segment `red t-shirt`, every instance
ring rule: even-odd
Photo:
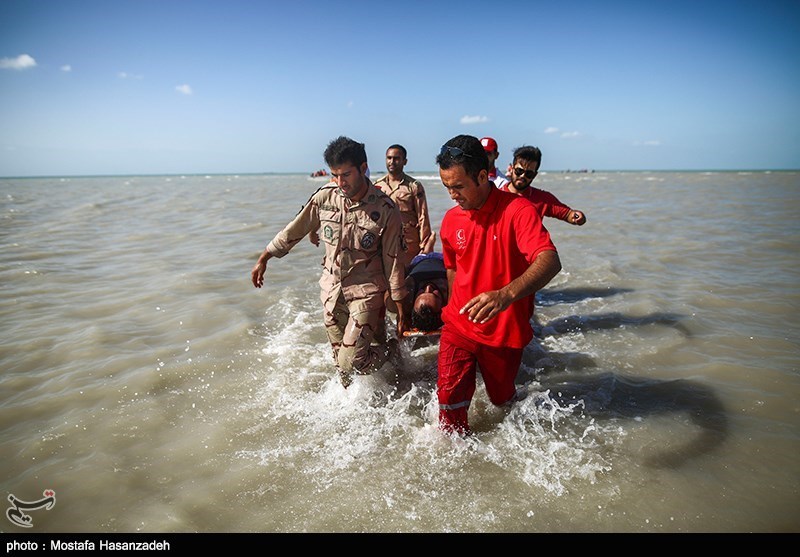
[[[560,201],[550,192],[529,186],[520,193],[514,195],[519,195],[529,200],[536,206],[539,213],[542,218],[546,216],[556,218],[562,220],[567,221],[571,208]],[[504,184],[501,189],[510,193],[509,184]]]
[[[479,343],[499,347],[523,348],[534,338],[530,321],[533,314],[535,297],[531,295],[516,301],[488,322],[483,324],[470,322],[467,313],[459,314],[459,310],[471,299],[481,293],[502,288],[521,275],[542,251],[557,251],[534,205],[522,197],[491,187],[490,195],[480,210],[464,210],[457,206],[447,210],[440,229],[445,268],[455,270],[453,289],[442,313],[442,320],[456,332]]]

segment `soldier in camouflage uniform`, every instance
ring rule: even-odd
[[[407,294],[403,264],[399,256],[404,250],[400,212],[391,199],[374,186],[365,175],[367,166],[364,145],[346,137],[340,137],[329,143],[324,155],[334,181],[317,190],[293,220],[272,239],[251,271],[253,285],[258,289],[262,286],[268,260],[274,257],[283,257],[310,232],[319,230],[325,250],[322,275],[319,281],[324,312],[324,321],[339,376],[345,388],[351,384],[354,374],[368,374],[377,370],[387,361],[389,354],[386,345],[370,345],[384,309],[384,294],[387,290],[392,300],[401,301]],[[398,314],[398,338],[406,328],[406,316]]]
[[[428,206],[424,188],[421,182],[404,173],[404,168],[407,163],[407,151],[402,145],[394,144],[389,147],[386,152],[386,166],[388,173],[374,183],[394,201],[400,211],[403,224],[403,233],[407,249],[402,255],[404,267],[407,271],[412,259],[420,253],[427,253],[432,251],[435,240],[432,235]]]

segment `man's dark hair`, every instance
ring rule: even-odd
[[[537,163],[537,170],[541,165],[542,154],[540,149],[533,146],[523,146],[514,150],[513,156],[513,160],[521,159],[529,162],[533,162]]]
[[[412,327],[421,331],[429,332],[438,330],[443,326],[443,322],[441,318],[441,311],[436,312],[429,306],[420,306],[419,311],[413,310],[412,313]]]
[[[465,135],[459,135],[449,140],[442,148],[442,152],[436,156],[436,162],[441,169],[448,169],[454,166],[459,165],[463,167],[467,175],[478,182],[478,175],[481,170],[489,171],[489,163],[487,155],[479,139],[473,136]],[[446,147],[452,147],[460,150],[464,153],[456,155],[451,150],[447,150]]]
[[[393,144],[387,148],[387,152],[393,149],[397,149],[401,151],[404,159],[407,159],[407,150],[401,145],[397,144]]]
[[[351,164],[360,169],[361,164],[367,162],[367,157],[364,144],[357,142],[350,138],[344,136],[340,136],[329,143],[324,153],[324,158],[327,165],[332,168]]]

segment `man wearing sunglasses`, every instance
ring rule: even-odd
[[[366,177],[367,159],[363,144],[343,136],[331,141],[323,154],[333,180],[317,190],[293,220],[271,240],[251,271],[252,282],[257,289],[263,286],[267,263],[273,257],[282,258],[310,232],[319,230],[325,249],[322,275],[319,282],[324,310],[324,321],[339,377],[345,389],[351,384],[354,374],[369,374],[380,368],[390,357],[386,345],[372,345],[373,336],[383,315],[385,291],[389,291],[391,299],[399,302],[406,297],[405,274],[400,254],[403,248],[401,217],[396,205]],[[406,320],[402,304],[398,303],[397,335],[401,336],[405,329]]]
[[[468,411],[476,386],[476,373],[479,366],[489,398],[494,405],[504,405],[515,400],[515,382],[524,349],[533,337],[532,321],[535,293],[549,283],[561,270],[560,259],[535,207],[530,201],[499,189],[489,179],[489,161],[479,139],[462,134],[453,138],[444,145],[436,159],[442,183],[458,206],[447,211],[439,228],[449,287],[449,300],[442,313],[443,326],[438,357],[437,393],[439,404],[439,428],[448,433],[469,434]]]
[[[573,210],[550,192],[533,187],[532,184],[538,173],[541,163],[542,154],[539,148],[531,146],[523,146],[514,150],[512,168],[511,181],[500,189],[525,197],[535,204],[541,217],[550,217],[559,219],[574,225],[583,225],[586,221],[586,215],[581,211]]]

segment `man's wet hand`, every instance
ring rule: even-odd
[[[485,323],[507,308],[511,304],[511,299],[501,290],[490,291],[485,292],[473,298],[459,310],[460,314],[467,314],[470,321],[477,323]]]
[[[571,211],[573,212],[569,215],[569,219],[572,224],[578,225],[582,225],[586,222],[586,218],[584,213],[580,211]]]
[[[251,272],[251,277],[253,285],[257,288],[262,288],[264,281],[264,276],[266,268],[266,261],[259,260],[253,268]]]

